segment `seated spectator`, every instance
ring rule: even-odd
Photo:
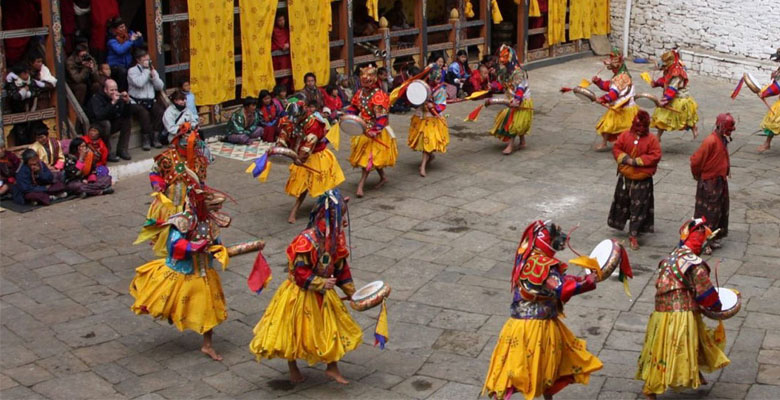
[[[109,37],[107,43],[107,61],[112,70],[112,76],[119,84],[120,91],[128,90],[127,77],[127,71],[133,61],[133,50],[143,45],[143,40],[141,32],[128,31],[127,27],[121,18],[117,17],[109,22]]]
[[[23,64],[18,64],[12,68],[6,77],[5,87],[6,95],[9,99],[9,103],[12,113],[19,113],[34,110],[35,101],[40,91],[41,87],[35,83],[31,76],[29,68]]]
[[[304,80],[305,86],[299,93],[299,99],[307,103],[310,101],[314,101],[316,104],[319,111],[324,105],[323,93],[321,89],[317,87],[317,79],[315,73],[309,72],[304,75]]]
[[[447,70],[446,79],[447,83],[456,86],[458,89],[458,97],[464,97],[473,92],[469,79],[471,75],[471,71],[468,65],[468,55],[465,50],[459,50],[457,53],[456,59],[450,64]]]
[[[199,113],[196,104],[196,99],[194,93],[191,92],[191,86],[189,81],[183,81],[179,88],[186,98],[186,106],[194,116],[198,117]]]
[[[16,174],[16,182],[12,189],[14,203],[24,205],[27,201],[34,205],[48,205],[57,198],[63,198],[67,197],[65,185],[61,182],[56,182],[53,174],[48,168],[39,158],[36,152],[31,149],[27,149],[22,154],[22,164]]]
[[[0,196],[6,195],[11,189],[15,182],[15,178],[16,172],[20,166],[21,162],[19,158],[11,151],[6,151],[5,141],[0,138]]]
[[[286,86],[282,85],[276,85],[274,88],[274,100],[279,103],[283,110],[286,109],[288,103],[287,96],[288,91]]]
[[[337,85],[331,83],[326,89],[326,91],[323,96],[324,98],[324,106],[329,108],[334,115],[339,113],[344,106],[344,104],[340,95],[339,89]]]
[[[143,150],[149,151],[151,146],[161,149],[162,145],[157,137],[162,128],[162,117],[165,111],[164,105],[156,100],[156,91],[164,89],[164,84],[159,74],[153,67],[149,54],[144,50],[138,49],[136,53],[136,65],[129,69],[127,73],[128,85],[128,93],[130,97],[129,109],[131,114],[137,118],[140,124],[143,137]]]
[[[395,0],[392,7],[383,14],[389,23],[391,30],[407,29],[410,28],[410,25],[403,10],[403,5],[401,0]]]
[[[280,119],[285,115],[284,110],[279,102],[272,97],[271,93],[266,90],[262,90],[259,94],[258,98],[260,101],[258,112],[260,120],[260,125],[263,129],[262,140],[269,143],[275,143],[279,132],[278,124]]]
[[[120,93],[117,88],[117,83],[111,79],[107,79],[102,92],[97,93],[90,98],[85,111],[91,123],[99,127],[102,140],[106,145],[109,151],[108,162],[117,162],[121,158],[127,160],[131,159],[130,155],[128,151],[129,146],[131,123],[128,107],[130,98],[126,92]],[[112,132],[120,131],[119,141],[116,149],[114,153],[110,153],[111,149],[111,144],[110,139]]]
[[[321,114],[327,121],[329,125],[331,125],[337,122],[338,122],[338,120],[336,116],[336,113],[332,111],[328,106],[322,108]],[[329,130],[330,126],[328,126]]]
[[[81,105],[85,105],[89,93],[88,89],[95,83],[97,75],[97,63],[93,57],[89,54],[87,45],[83,44],[77,44],[74,52],[66,59],[66,80],[74,95]]]
[[[339,87],[340,91],[346,99],[342,98],[342,102],[347,103],[351,100],[354,94],[354,87],[352,81],[348,75],[342,75],[338,81],[339,83]]]
[[[260,119],[257,110],[257,100],[252,97],[246,97],[243,102],[243,107],[235,111],[232,115],[230,121],[227,125],[227,134],[224,141],[235,144],[249,144],[252,140],[260,138],[265,130],[260,125]]]
[[[390,88],[389,74],[387,68],[382,67],[377,70],[377,80],[379,84],[381,89],[386,92],[389,93],[391,89]]]
[[[96,162],[97,166],[106,166],[109,156],[109,152],[108,147],[101,137],[103,136],[100,130],[102,128],[98,125],[92,125],[85,136],[84,134],[81,138],[95,155]]]
[[[48,67],[44,64],[44,60],[42,55],[35,53],[30,57],[29,62],[31,68],[30,70],[30,74],[33,79],[44,84],[43,90],[53,90],[56,86],[57,80],[51,73]]]
[[[98,166],[99,155],[92,152],[86,142],[81,138],[75,138],[70,142],[68,155],[66,156],[64,181],[68,192],[79,195],[82,197],[110,194],[114,192],[112,186],[112,179],[108,174],[108,169],[104,166]]]
[[[98,66],[97,73],[93,80],[93,82],[90,95],[97,93],[102,92],[105,84],[106,80],[111,79],[111,70],[110,66],[106,63],[102,63]]]
[[[414,76],[420,73],[420,69],[413,64],[413,63],[399,66],[399,73],[393,80],[393,89],[395,89]],[[401,96],[390,108],[390,112],[395,113],[405,113],[411,110],[412,106],[408,101],[405,96]]]
[[[40,126],[35,133],[36,141],[30,147],[30,149],[34,150],[40,159],[55,175],[63,170],[65,158],[59,140],[49,137],[49,129],[45,126]]]
[[[165,130],[165,136],[160,139],[166,143],[171,143],[174,136],[178,133],[181,126],[185,123],[189,123],[192,129],[197,129],[199,121],[198,116],[193,114],[187,106],[187,98],[184,92],[180,90],[177,90],[171,94],[170,99],[172,103],[165,111],[163,117],[163,123]]]
[[[502,87],[500,83],[492,79],[491,75],[488,68],[485,64],[480,64],[479,68],[473,71],[470,81],[473,91],[488,91],[491,93],[498,93],[502,91]]]

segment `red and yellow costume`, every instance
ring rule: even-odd
[[[412,150],[430,153],[436,152],[445,153],[450,140],[446,118],[440,114],[446,109],[446,89],[441,81],[442,73],[441,69],[436,64],[432,64],[430,72],[428,74],[428,83],[431,87],[432,92],[431,99],[422,106],[418,108],[418,112],[412,115],[411,119],[407,144]]]
[[[643,348],[639,358],[636,379],[645,381],[643,394],[662,394],[668,387],[677,390],[700,387],[701,383],[699,371],[710,372],[724,367],[730,363],[723,350],[726,342],[725,333],[722,322],[714,332],[705,325],[699,311],[701,307],[720,310],[721,306],[718,295],[709,278],[710,268],[699,256],[706,240],[712,233],[702,220],[688,220],[681,228],[681,244],[670,255],[659,263],[659,275],[656,281],[655,310],[649,319]]]
[[[361,344],[363,334],[361,328],[352,318],[334,288],[325,289],[325,279],[335,277],[337,286],[350,298],[355,290],[347,260],[349,252],[342,226],[345,222],[346,202],[337,190],[332,190],[319,197],[312,213],[309,226],[296,237],[287,248],[288,270],[288,279],[282,283],[269,304],[262,318],[254,329],[254,337],[249,346],[250,350],[259,359],[283,358],[292,361],[300,358],[312,365],[318,362],[331,363],[340,360],[346,353],[355,349]]]
[[[627,69],[623,57],[618,50],[614,49],[609,58],[604,60],[604,64],[613,72],[613,77],[609,80],[603,80],[594,76],[593,83],[607,93],[597,101],[610,106],[597,123],[596,130],[599,135],[605,136],[608,141],[614,141],[620,133],[631,128],[633,119],[638,111],[638,107],[634,102],[634,89],[631,76]]]
[[[289,166],[290,174],[284,191],[291,196],[297,197],[308,191],[309,195],[313,197],[318,197],[328,190],[335,188],[345,180],[343,172],[335,156],[327,147],[326,132],[327,123],[317,114],[309,114],[296,121],[294,116],[284,116],[280,122],[281,133],[277,141],[277,145],[289,148],[296,152],[301,161],[307,168],[293,164]]]
[[[361,69],[361,88],[353,97],[350,105],[345,110],[346,114],[356,115],[362,118],[366,125],[367,131],[362,135],[358,135],[351,138],[351,153],[349,161],[352,166],[366,169],[391,167],[395,165],[398,154],[396,139],[392,130],[389,126],[389,119],[388,112],[390,107],[388,94],[381,89],[377,80],[377,71],[375,67],[370,66]]]
[[[688,90],[688,76],[676,50],[672,50],[662,54],[663,70],[663,76],[651,83],[651,87],[663,87],[663,100],[669,103],[665,107],[656,107],[652,116],[651,127],[666,131],[675,130],[686,130],[694,128],[698,121],[698,105]]]
[[[503,326],[493,353],[482,393],[498,399],[505,399],[514,392],[522,392],[526,400],[543,395],[553,395],[571,383],[588,384],[590,374],[602,368],[602,364],[598,358],[587,351],[585,341],[577,338],[558,317],[563,312],[563,304],[570,300],[572,296],[595,289],[596,274],[590,274],[583,278],[566,274],[567,265],[554,257],[557,249],[562,251],[566,238],[558,226],[538,220],[527,227],[517,251],[512,277],[513,301],[510,309],[511,317]]]
[[[509,142],[518,136],[523,136],[529,134],[533,117],[533,102],[530,96],[530,90],[526,72],[521,68],[514,49],[503,44],[499,50],[499,61],[500,65],[499,78],[507,99],[513,101],[517,105],[511,105],[498,113],[493,126],[489,133],[505,142]]]
[[[760,127],[767,136],[775,136],[780,135],[780,98],[771,106],[771,111],[767,112],[762,121]],[[762,90],[758,95],[763,99],[774,96],[780,95],[780,68],[779,68],[771,74],[772,82],[764,88]],[[780,51],[776,59],[780,61]]]

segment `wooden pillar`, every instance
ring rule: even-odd
[[[448,40],[452,43],[452,53],[448,60],[455,60],[459,45],[460,39],[460,14],[457,8],[453,8],[450,12],[449,23],[451,27]]]
[[[480,31],[480,35],[485,39],[485,42],[482,56],[492,54],[492,50],[491,45],[492,41],[491,34],[492,34],[491,29],[492,22],[490,6],[490,0],[479,0],[480,16],[484,23]]]
[[[520,63],[525,63],[526,55],[528,32],[528,10],[524,2],[520,2],[517,6],[516,38],[517,36],[516,52]]]
[[[427,0],[419,0],[415,8],[415,25],[419,30],[418,36],[415,42],[415,46],[419,48],[420,52],[420,67],[427,65],[427,45],[428,41],[427,34]]]
[[[383,15],[379,21],[379,26],[378,33],[382,35],[382,38],[379,42],[378,47],[381,51],[385,52],[385,56],[382,58],[384,63],[384,67],[387,69],[389,76],[392,76],[391,61],[392,54],[391,53],[390,34],[389,36],[390,31],[387,20]]]
[[[165,63],[163,51],[163,32],[162,9],[161,0],[145,0],[147,35],[148,50],[151,59],[161,77],[164,77],[165,71],[164,72]]]
[[[41,10],[43,26],[49,29],[49,33],[46,37],[45,41],[46,57],[46,64],[52,67],[51,69],[58,81],[56,88],[56,102],[54,103],[56,120],[56,131],[59,139],[63,138],[61,134],[66,127],[67,113],[67,97],[65,88],[66,78],[64,63],[64,50],[62,44],[62,30],[60,14],[60,0],[50,0],[48,1],[41,1]]]
[[[342,40],[344,40],[344,44],[341,49],[340,57],[345,60],[345,75],[351,76],[352,72],[354,69],[354,50],[353,35],[354,31],[353,20],[353,0],[342,0],[339,9],[339,13],[340,35]]]
[[[4,40],[0,40],[0,71],[6,71],[6,65],[4,44]],[[2,106],[0,106],[0,133],[2,139],[4,143],[6,143],[5,139],[5,131],[4,127]],[[2,29],[2,7],[0,7],[0,31],[4,30]]]

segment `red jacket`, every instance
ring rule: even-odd
[[[620,134],[612,149],[613,155],[618,164],[618,169],[621,174],[630,179],[639,180],[645,179],[654,175],[662,156],[662,152],[660,143],[655,135],[649,134],[639,137],[629,130]],[[621,163],[626,157],[630,157],[636,160],[637,165],[633,166]],[[637,140],[637,144],[633,143]]]
[[[722,139],[717,133],[713,132],[703,140],[699,148],[690,158],[690,165],[693,176],[696,180],[706,180],[718,177],[727,177],[729,173],[730,163],[728,151]]]
[[[103,140],[99,138],[95,141],[91,140],[88,135],[84,135],[82,138],[88,146],[99,153],[99,158],[96,164],[98,166],[106,166],[109,151],[106,145]]]

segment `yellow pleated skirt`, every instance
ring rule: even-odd
[[[510,318],[502,329],[492,355],[482,394],[502,399],[508,391],[523,393],[526,400],[542,395],[554,387],[559,390],[569,382],[587,384],[591,373],[602,368],[602,363],[598,358],[586,350],[586,341],[577,338],[559,319],[518,319]]]
[[[532,99],[528,98],[522,101],[520,108],[517,109],[508,107],[499,112],[495,119],[494,124],[489,133],[497,137],[503,141],[507,142],[517,136],[523,136],[529,134],[531,128],[533,116],[533,103]]]
[[[633,120],[640,108],[636,105],[631,106],[621,107],[617,109],[609,108],[605,113],[598,121],[596,126],[596,130],[599,135],[617,135],[631,128]]]
[[[450,138],[446,121],[442,118],[434,116],[428,116],[421,118],[413,114],[411,119],[407,144],[412,150],[417,151],[431,153],[435,152],[446,153]]]
[[[760,127],[766,135],[780,135],[780,98],[772,106],[770,111],[767,112],[762,121]]]
[[[176,326],[180,331],[189,330],[202,334],[222,323],[227,317],[227,309],[219,275],[213,268],[205,268],[205,276],[200,276],[197,270],[194,274],[183,274],[173,270],[167,266],[164,259],[157,259],[141,266],[136,269],[136,274],[129,288],[129,293],[136,299],[131,308],[136,314],[148,314],[155,318],[168,320]]]
[[[335,188],[346,179],[336,157],[328,148],[310,155],[304,165],[309,166],[320,173],[315,172],[303,167],[292,164],[289,168],[290,174],[285,188],[285,192],[290,195],[296,197],[307,191],[311,197],[316,197],[321,195],[326,191]]]
[[[661,107],[656,107],[653,113],[651,123],[651,127],[670,131],[686,130],[695,126],[698,121],[698,106],[694,98],[689,96],[685,98],[675,98],[666,106],[678,112]]]
[[[334,289],[326,290],[323,295],[318,292],[302,289],[288,278],[281,285],[274,295],[263,316],[254,329],[254,336],[249,346],[250,351],[259,359],[281,358],[289,360],[303,359],[310,365],[320,362],[329,363],[338,361],[348,352],[357,348],[362,343],[362,329],[352,318]]]
[[[372,164],[372,168],[380,168],[391,167],[395,165],[398,155],[398,149],[396,139],[389,133],[387,129],[383,129],[377,138],[382,144],[365,135],[359,135],[351,138],[351,153],[349,161],[352,167],[366,168],[369,164],[369,160],[373,158]]]
[[[648,322],[644,345],[638,361],[636,379],[645,381],[643,392],[647,394],[662,394],[668,387],[678,391],[687,388],[697,388],[702,384],[699,375],[700,370],[708,373],[726,366],[730,362],[723,350],[726,343],[725,331],[721,323],[715,331],[705,325],[700,314],[689,311],[683,312],[656,312],[652,313]]]

